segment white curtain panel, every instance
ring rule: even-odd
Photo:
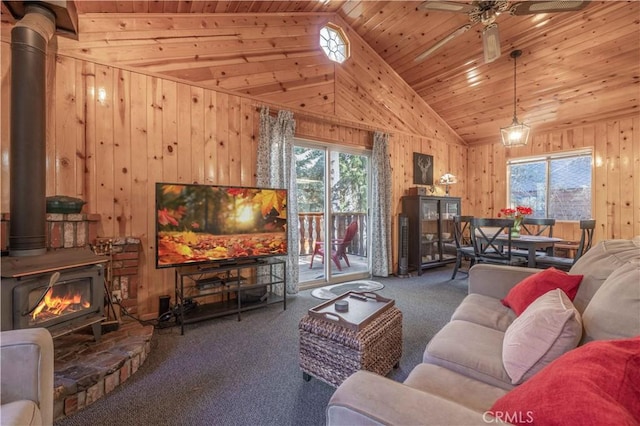
[[[392,239],[391,241],[392,195],[391,185],[392,174],[389,150],[389,134],[375,131],[373,140],[372,167],[372,208],[370,232],[371,232],[372,272],[374,276],[388,277],[392,268],[391,261]]]
[[[276,117],[270,116],[268,107],[262,107],[260,113],[260,124],[257,160],[257,185],[262,187],[279,188],[288,188],[287,212],[288,220],[287,224],[288,244],[287,266],[285,271],[278,271],[278,273],[286,274],[286,294],[297,294],[299,285],[299,242],[297,196],[296,173],[293,152],[295,125],[292,112],[283,110],[279,111]]]

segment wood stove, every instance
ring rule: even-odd
[[[2,258],[1,307],[1,330],[6,330],[39,327],[48,328],[54,338],[91,325],[97,341],[101,335],[101,322],[105,320],[104,313],[104,302],[105,292],[103,263],[108,262],[105,257],[96,255],[86,249],[68,249],[55,252],[51,252],[41,256],[18,258]]]
[[[57,29],[64,29],[69,22],[66,18],[74,15],[64,2],[41,1],[37,2],[12,2],[6,6],[21,18],[11,30],[11,55],[10,192],[10,212],[9,257],[2,257],[2,281],[0,285],[1,330],[47,327],[55,337],[92,324],[96,339],[100,338],[104,307],[104,269],[105,257],[96,255],[87,249],[68,249],[49,252],[46,247],[46,135],[47,51],[49,43]]]

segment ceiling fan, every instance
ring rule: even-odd
[[[470,3],[465,3],[454,1],[441,1],[429,0],[423,2],[418,9],[468,14],[470,23],[466,24],[452,32],[415,58],[415,62],[420,62],[450,41],[469,30],[474,24],[481,23],[484,27],[482,31],[482,37],[485,63],[490,63],[500,57],[500,42],[497,23],[495,21],[498,15],[506,11],[513,15],[529,15],[547,13],[577,11],[583,9],[589,2],[588,0],[582,1],[527,1],[517,2],[510,5],[509,1],[502,0],[484,1],[474,1]]]

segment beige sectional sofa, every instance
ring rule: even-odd
[[[379,424],[402,425],[455,425],[500,423],[504,420],[518,420],[526,424],[530,418],[492,416],[488,411],[496,401],[521,386],[526,391],[527,380],[517,384],[505,367],[502,349],[508,350],[505,335],[509,335],[518,316],[501,302],[515,285],[541,270],[497,265],[479,264],[471,269],[469,277],[469,293],[454,313],[449,323],[428,342],[421,364],[415,367],[404,382],[400,383],[366,371],[360,371],[352,375],[336,390],[327,407],[327,425],[360,425]],[[561,350],[553,356],[568,355],[591,341],[605,341],[639,336],[631,342],[634,351],[637,346],[636,361],[640,360],[640,236],[630,240],[606,240],[596,245],[573,266],[569,275],[584,275],[572,303],[566,302],[567,296],[561,291],[548,292],[544,298],[560,298],[560,306],[569,306],[561,315],[575,328],[578,323],[579,333],[559,334],[557,338],[574,339],[574,349]],[[551,359],[527,372],[534,378],[555,362]],[[636,405],[633,409],[640,414],[640,408]],[[542,296],[534,304],[542,303]],[[529,412],[518,415],[530,416]]]

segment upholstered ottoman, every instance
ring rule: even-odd
[[[309,380],[313,376],[335,387],[339,386],[345,379],[358,370],[367,370],[382,375],[388,374],[393,368],[398,366],[402,353],[402,312],[394,306],[392,300],[382,298],[369,292],[386,302],[386,304],[378,302],[380,308],[367,317],[361,325],[350,323],[341,316],[337,321],[315,316],[313,308],[299,323],[300,341],[300,366],[305,380]],[[354,308],[359,303],[357,299],[347,299]],[[319,306],[330,306],[341,297]],[[369,309],[375,302],[370,298],[367,303]]]

